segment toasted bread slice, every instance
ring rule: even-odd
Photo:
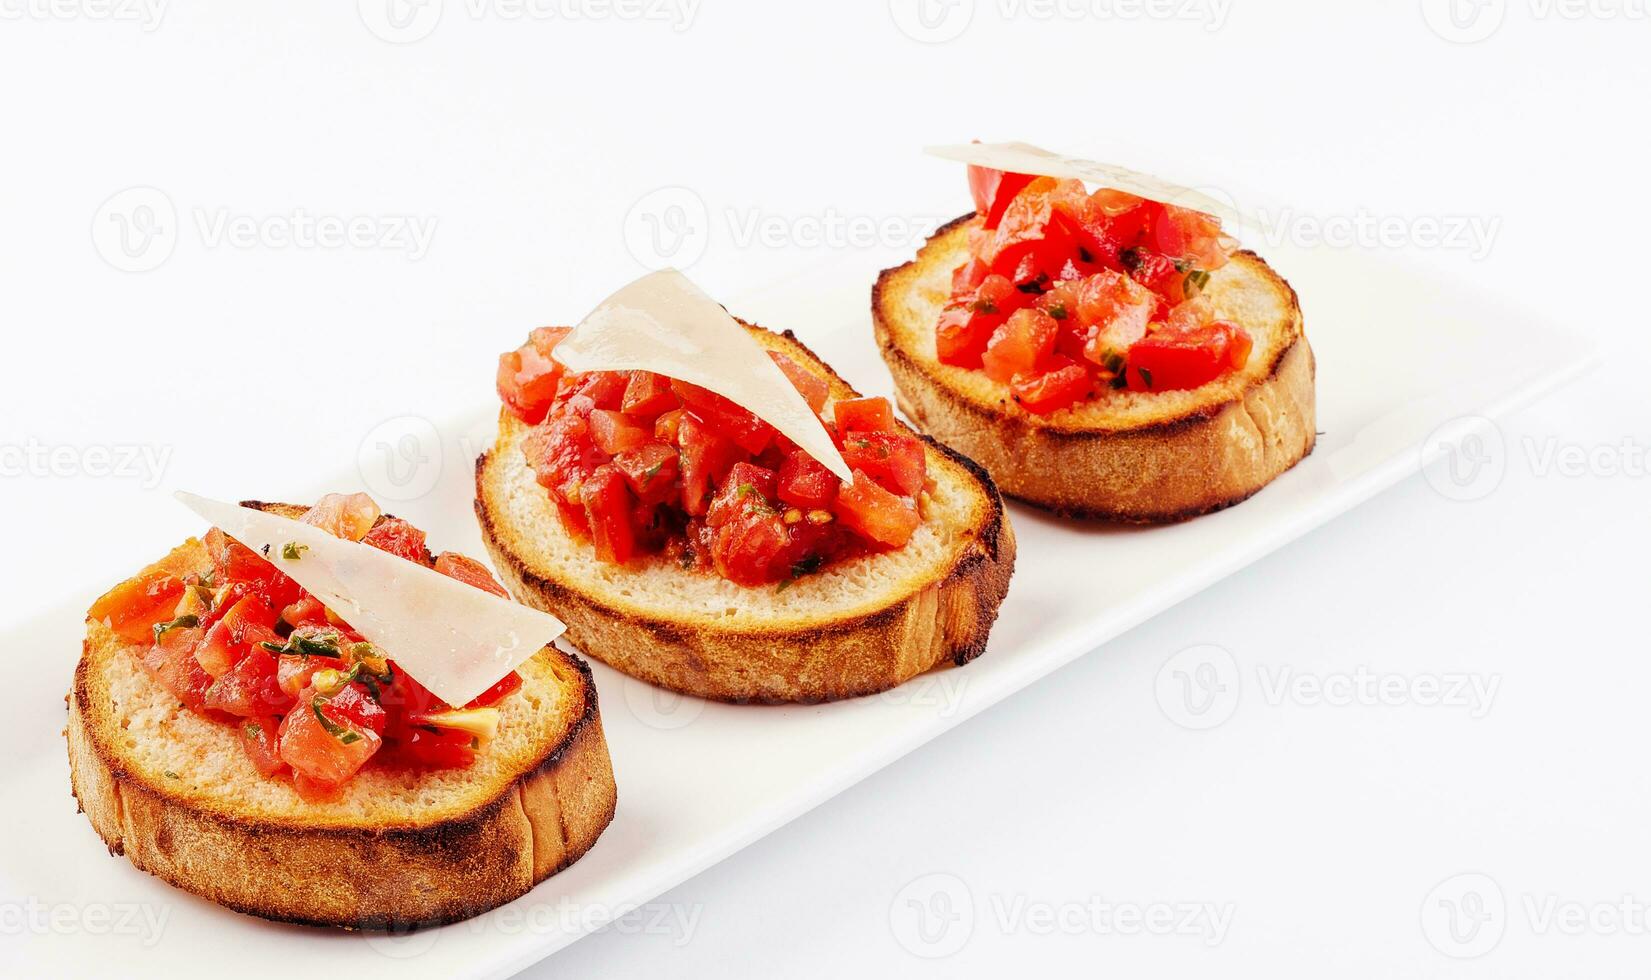
[[[651,555],[621,567],[597,561],[591,544],[567,532],[523,455],[522,442],[532,428],[502,411],[497,443],[478,460],[476,512],[496,568],[517,599],[552,613],[568,624],[568,640],[587,654],[655,685],[707,698],[745,702],[816,702],[884,691],[941,664],[964,664],[982,652],[1014,568],[1015,540],[998,492],[984,471],[967,459],[927,439],[928,486],[919,500],[923,521],[907,545],[895,551],[838,562],[782,587],[749,588]],[[746,324],[755,339],[829,380],[833,399],[857,397],[853,389],[790,334],[777,334]]]
[[[1310,453],[1316,440],[1314,364],[1295,291],[1253,252],[1241,252],[1212,276],[1205,292],[1219,317],[1243,325],[1255,344],[1246,368],[1195,390],[1140,393],[1114,390],[1084,404],[1038,417],[1015,404],[1008,388],[980,371],[941,364],[935,354],[935,326],[950,296],[952,271],[966,259],[968,234],[976,219],[968,214],[935,232],[913,262],[882,272],[871,296],[875,333],[896,385],[902,410],[930,435],[981,463],[1007,495],[1065,514],[1143,523],[1177,521],[1231,506],[1249,497]]]
[[[240,746],[236,729],[186,709],[138,664],[142,650],[124,644],[103,622],[90,620],[68,703],[68,747],[73,794],[112,854],[123,853],[140,869],[232,909],[282,921],[349,928],[408,928],[468,918],[510,901],[585,854],[614,815],[616,791],[589,668],[577,658],[549,646],[521,666],[522,689],[502,702],[498,737],[463,769],[415,771],[368,767],[343,786],[338,799],[316,803],[302,799],[288,781],[260,776]],[[150,568],[186,573],[210,565],[203,543],[191,538]],[[296,517],[304,509],[265,505]]]

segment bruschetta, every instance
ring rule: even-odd
[[[1316,441],[1314,363],[1296,293],[1260,256],[1237,249],[1215,216],[1104,187],[1088,193],[1080,180],[1018,174],[969,165],[976,209],[936,231],[911,262],[882,272],[871,295],[875,336],[895,382],[900,406],[921,430],[981,463],[1007,495],[1065,514],[1141,523],[1175,522],[1230,506],[1254,494],[1307,455]]]
[[[202,539],[191,538],[96,601],[88,614],[84,647],[68,698],[67,740],[73,793],[110,851],[172,884],[239,911],[281,921],[346,928],[408,928],[468,918],[511,900],[584,855],[613,817],[616,791],[589,669],[576,657],[547,646],[468,705],[445,705],[377,648],[265,558],[215,528]],[[430,555],[422,532],[358,495],[329,495],[313,508],[249,504],[309,522],[502,595],[486,567],[457,554]]]
[[[497,387],[504,401],[496,443],[478,461],[476,513],[495,565],[516,598],[563,619],[569,640],[583,652],[650,683],[706,698],[739,702],[816,702],[881,692],[940,665],[964,665],[983,651],[1014,566],[1015,537],[992,479],[969,459],[907,429],[884,398],[863,398],[795,338],[742,323],[742,327],[774,360],[825,425],[853,475],[846,483],[757,417],[721,395],[653,372],[564,372],[553,353],[566,328],[543,328],[501,361]]]

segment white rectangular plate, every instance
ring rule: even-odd
[[[1236,508],[1175,527],[1136,530],[1061,521],[1021,506],[1010,508],[1020,541],[1017,569],[986,654],[968,667],[931,673],[885,695],[825,706],[758,708],[708,704],[660,692],[594,664],[619,790],[618,816],[587,857],[513,904],[473,920],[404,937],[369,936],[278,925],[230,912],[167,886],[108,853],[70,799],[63,739],[64,696],[82,632],[83,608],[46,610],[5,633],[11,708],[3,716],[11,761],[0,775],[9,823],[0,846],[0,973],[10,976],[218,976],[226,967],[241,976],[502,977],[521,969],[727,856],[965,719],[1418,470],[1441,424],[1471,414],[1496,417],[1579,373],[1587,361],[1579,344],[1425,271],[1355,251],[1280,249],[1267,257],[1299,290],[1318,364],[1319,437],[1317,452],[1267,490]],[[770,326],[790,328],[864,392],[886,394],[891,387],[870,335],[867,270],[840,261],[809,277],[729,305],[734,312]],[[456,464],[429,496],[390,508],[424,526],[438,545],[480,554],[468,467]],[[479,398],[475,415],[446,427],[443,451],[453,460],[487,442],[493,409]],[[355,487],[360,477],[341,468],[334,487]],[[302,488],[246,488],[267,497]],[[133,568],[157,556],[131,555]]]

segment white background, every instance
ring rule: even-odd
[[[872,271],[910,252],[912,229],[968,206],[960,173],[917,148],[979,136],[1093,149],[1200,184],[1259,187],[1293,207],[1272,229],[1295,237],[1381,219],[1398,233],[1379,243],[1595,339],[1601,369],[1501,426],[1506,475],[1456,502],[1419,476],[986,713],[659,900],[658,908],[558,954],[531,975],[984,975],[1116,972],[1127,975],[1631,976],[1651,960],[1644,714],[1648,521],[1645,271],[1648,11],[1640,1],[1463,0],[1466,28],[1429,2],[1076,4],[954,0],[918,20],[915,3],[702,2],[693,8],[560,0],[513,19],[509,3],[431,0],[398,32],[378,2],[152,6],[0,0],[0,280],[7,361],[0,397],[8,620],[57,599],[86,598],[193,528],[166,492],[279,496],[347,466],[379,424],[404,415],[444,418],[486,403],[495,356],[535,324],[571,320],[654,259],[651,219],[690,233],[671,256],[717,296],[759,289],[828,259]],[[1180,727],[1154,694],[1160,670],[1176,652],[1205,643],[1231,652],[1239,681],[1230,719],[1206,732]],[[384,229],[407,217],[435,230],[422,254],[388,243],[324,248],[279,234],[297,211]],[[1131,910],[1212,906],[1231,919],[1224,933],[1118,935],[1095,902]],[[1364,672],[1399,679],[1398,703],[1339,703],[1270,689],[1281,672],[1320,681]],[[1466,890],[1485,912],[1473,943],[1454,942],[1440,917]],[[161,193],[115,198],[118,214],[162,234],[131,257],[104,202],[134,186]],[[1429,685],[1462,678],[1496,692],[1476,706],[1427,703]],[[165,466],[106,473],[104,451],[144,451]],[[215,236],[216,223],[262,222],[249,244]],[[939,914],[926,938],[912,930],[910,899]],[[1477,227],[1479,241],[1435,242],[1433,227]],[[870,243],[829,233],[884,222]]]

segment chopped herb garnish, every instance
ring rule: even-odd
[[[1066,319],[1069,314],[1064,304],[1055,304],[1047,309],[1046,312],[1050,317],[1058,321]]]
[[[1122,373],[1124,366],[1124,358],[1116,352],[1108,352],[1104,359],[1104,366],[1107,371],[1117,374]]]
[[[981,314],[994,314],[998,312],[996,305],[991,300],[985,299],[977,299],[971,306],[973,312]]]
[[[243,734],[248,738],[254,739],[260,737],[263,733],[263,728],[261,724],[251,721],[247,721],[243,726]]]
[[[1140,251],[1133,246],[1120,251],[1118,256],[1120,264],[1129,272],[1137,271],[1141,266],[1143,260]]]
[[[664,461],[662,460],[649,468],[643,472],[643,485],[645,489],[660,472]]]
[[[306,658],[312,656],[324,656],[337,658],[341,656],[339,644],[343,636],[334,630],[317,633],[309,633],[296,631],[282,645],[263,640],[259,646],[272,653],[279,655],[294,655]]]
[[[187,614],[163,623],[158,623],[153,626],[153,635],[157,643],[162,635],[175,628],[195,628],[199,623],[198,616],[191,614]]]
[[[170,770],[164,770],[163,775],[167,778],[176,780],[181,779],[181,776],[177,773]]]
[[[1186,273],[1183,284],[1184,295],[1188,298],[1192,298],[1200,294],[1207,285],[1210,279],[1210,274],[1206,271],[1194,269]]]
[[[1040,295],[1045,291],[1042,285],[1036,280],[1033,280],[1017,284],[1015,288],[1020,292],[1035,295]]]
[[[1145,368],[1137,368],[1138,371],[1141,376],[1144,383],[1148,389],[1153,388],[1153,380],[1151,372]]]
[[[302,551],[308,551],[308,546],[289,541],[282,546],[281,555],[284,560],[300,560]]]

